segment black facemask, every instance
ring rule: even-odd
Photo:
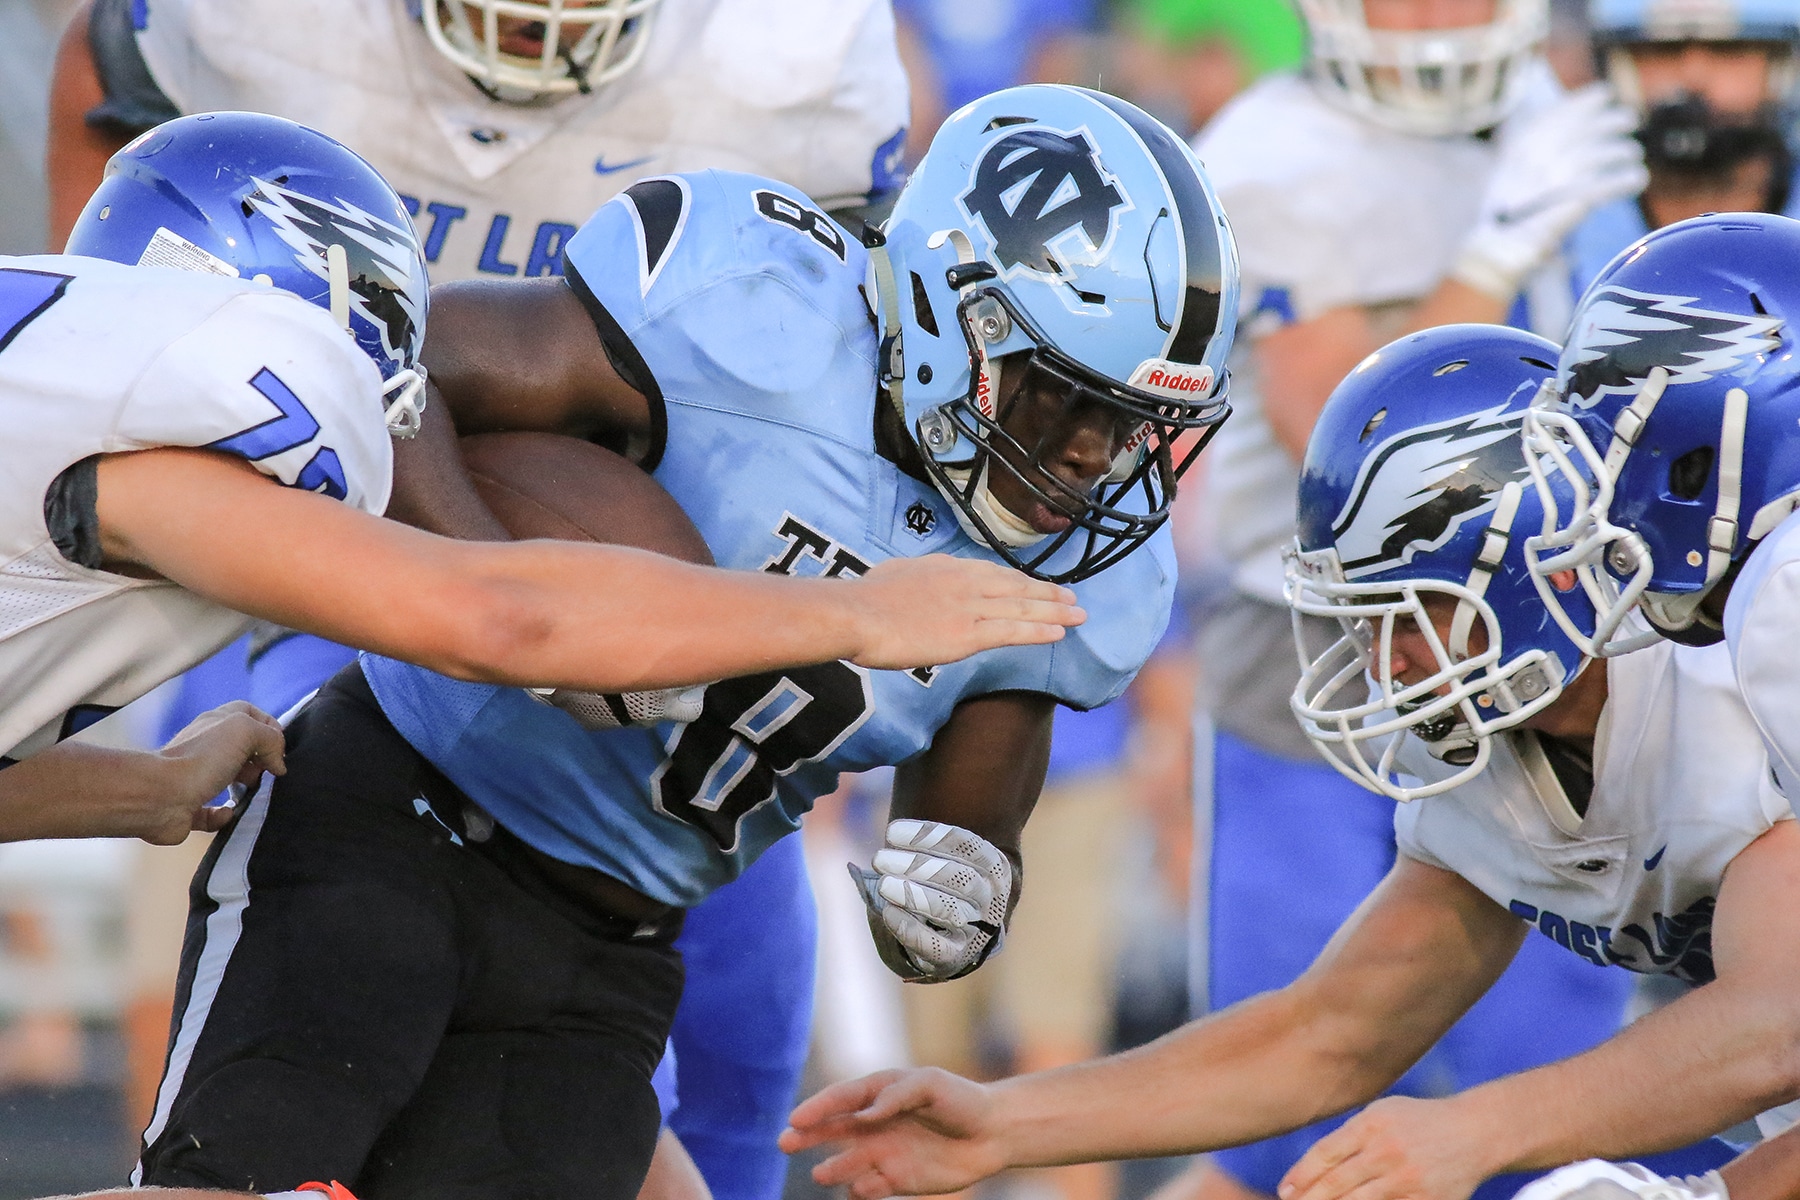
[[[1686,177],[1697,184],[1723,178],[1743,162],[1764,157],[1770,164],[1770,186],[1763,210],[1777,213],[1786,206],[1794,163],[1780,124],[1780,112],[1769,104],[1750,117],[1728,116],[1714,112],[1702,98],[1686,94],[1652,107],[1637,135],[1645,150],[1647,164],[1653,173]]]

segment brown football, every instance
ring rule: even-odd
[[[515,537],[587,541],[636,547],[693,563],[712,564],[713,558],[701,534],[671,496],[643,470],[616,453],[575,437],[524,432],[471,435],[460,440],[463,462],[485,504]]]

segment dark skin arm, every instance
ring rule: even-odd
[[[928,751],[897,768],[890,817],[937,821],[957,825],[982,836],[1009,857],[1016,871],[1021,871],[1020,836],[1041,792],[1048,764],[1055,702],[1048,695],[1009,691],[975,698],[961,703],[935,737]],[[1016,888],[1011,899],[1016,904],[1020,892]]]
[[[458,435],[510,431],[534,431],[635,442],[647,439],[652,428],[649,401],[617,375],[584,307],[569,286],[557,278],[520,282],[465,281],[434,287],[423,358],[433,385],[423,427],[416,439],[395,442],[395,486],[387,515],[431,532],[472,540],[506,540],[506,533],[485,509],[461,466],[455,443]]]
[[[49,191],[49,246],[59,251],[90,195],[101,182],[107,160],[130,139],[118,130],[94,128],[86,123],[85,114],[105,99],[88,41],[89,5],[83,4],[66,28],[58,46],[52,77],[46,162]]]

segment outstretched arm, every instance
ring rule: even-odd
[[[1711,928],[1716,980],[1634,1023],[1592,1051],[1440,1100],[1384,1099],[1315,1145],[1283,1182],[1282,1200],[1331,1200],[1354,1193],[1358,1200],[1462,1200],[1481,1180],[1504,1171],[1540,1169],[1589,1158],[1619,1159],[1687,1145],[1800,1094],[1800,920],[1789,899],[1800,886],[1800,827],[1784,820],[1740,853],[1726,873]]]
[[[1299,980],[1190,1025],[1144,1048],[1074,1066],[982,1086],[936,1070],[885,1073],[825,1090],[796,1109],[781,1144],[788,1151],[837,1142],[841,1150],[813,1172],[821,1184],[849,1184],[857,1200],[955,1191],[1003,1168],[1206,1151],[1268,1137],[1365,1102],[1395,1080],[1490,986],[1514,955],[1524,932],[1520,923],[1456,875],[1403,858]]]
[[[1052,642],[1082,617],[1071,593],[993,564],[935,556],[885,562],[860,579],[803,580],[698,567],[622,547],[543,541],[498,544],[452,541],[369,516],[319,496],[277,485],[239,461],[207,451],[160,449],[104,457],[99,464],[97,506],[103,551],[111,569],[143,568],[226,606],[282,625],[425,665],[456,677],[514,684],[625,692],[673,687],[841,657],[878,668],[939,664],[1002,644]]]
[[[147,752],[104,747],[77,740],[64,741],[0,772],[0,843],[45,838],[136,837],[158,845],[180,844],[192,830],[215,831],[228,822],[233,810],[206,806],[229,783],[255,784],[264,770],[284,774],[283,735],[277,721],[244,702],[236,701],[199,716],[160,750]]]

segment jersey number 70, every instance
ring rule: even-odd
[[[296,394],[271,371],[264,367],[247,383],[275,406],[276,416],[232,436],[211,443],[203,448],[237,455],[256,462],[305,444],[318,435],[320,424]],[[0,352],[4,350],[26,327],[61,299],[75,276],[17,268],[0,268]],[[341,500],[347,496],[347,480],[339,457],[333,448],[321,446],[299,473],[294,486]]]

